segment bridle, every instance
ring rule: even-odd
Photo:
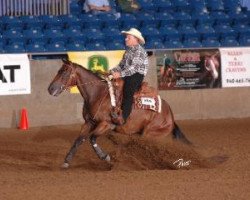
[[[79,84],[77,80],[77,76],[76,69],[73,65],[72,67],[72,63],[68,64],[64,63],[64,65],[71,69],[70,73],[69,77],[70,76],[66,83],[67,84],[62,84],[61,89],[61,90],[65,91],[70,89],[71,88],[76,86],[85,85],[98,84],[102,82],[108,82],[104,79],[103,79],[95,81],[90,81]],[[104,93],[104,94],[101,99],[100,104],[99,104],[96,112],[92,118],[92,119],[94,122],[97,115],[104,100],[108,93],[108,87],[106,87]]]
[[[76,86],[79,85],[79,86],[82,85],[86,85],[97,84],[101,82],[106,82],[106,80],[104,79],[94,81],[90,81],[82,83],[81,84],[77,83],[77,79],[76,68],[72,66],[72,63],[68,64],[64,63],[64,65],[71,69],[70,73],[69,77],[70,76],[66,83],[67,84],[62,84],[61,89],[63,91],[65,91],[71,89],[71,88]]]

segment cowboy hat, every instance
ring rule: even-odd
[[[145,41],[140,31],[134,28],[129,29],[131,30],[125,31],[120,32],[123,34],[127,34],[132,35],[139,39],[139,40],[141,44],[145,44]]]

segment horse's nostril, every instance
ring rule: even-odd
[[[53,86],[49,86],[48,91],[51,95],[54,89],[54,87]]]

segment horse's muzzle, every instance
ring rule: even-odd
[[[53,96],[57,96],[62,92],[64,87],[63,86],[55,85],[53,85],[53,84],[49,86],[48,89],[49,94]]]

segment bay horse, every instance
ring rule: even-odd
[[[146,137],[164,136],[172,134],[174,138],[184,142],[185,143],[190,143],[174,121],[173,114],[170,107],[166,101],[162,100],[162,109],[161,113],[154,112],[149,110],[133,109],[127,121],[127,123],[122,126],[117,126],[112,123],[110,114],[111,110],[111,103],[108,84],[104,79],[91,71],[77,64],[67,60],[63,60],[63,64],[55,77],[48,87],[48,91],[50,95],[57,96],[64,91],[74,86],[78,88],[80,93],[84,100],[83,113],[83,117],[85,121],[81,129],[80,135],[76,139],[66,156],[62,167],[68,168],[70,162],[74,156],[78,148],[84,141],[89,140],[95,152],[100,159],[110,162],[110,157],[96,142],[97,137],[110,133],[112,130],[124,134],[141,134]]]
[[[209,88],[218,87],[218,81],[217,81],[219,77],[219,69],[220,65],[219,60],[219,52],[214,53],[216,54],[210,55],[205,55],[204,58],[204,65],[206,72],[204,73],[208,74],[206,76],[208,80],[210,76],[211,81],[207,80],[207,86],[208,84]]]

